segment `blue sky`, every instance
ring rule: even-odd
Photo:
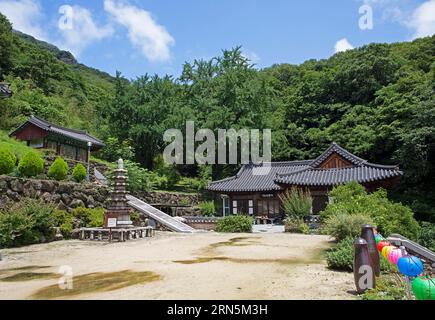
[[[31,0],[0,0],[0,11],[10,19],[16,29],[55,44],[74,53],[80,62],[113,74],[119,69],[128,79],[148,73],[180,75],[183,62],[203,58],[207,59],[219,54],[222,49],[242,45],[245,55],[253,60],[260,69],[276,63],[287,63],[298,64],[309,59],[327,58],[336,52],[374,42],[388,42],[407,41],[420,37],[435,34],[435,0],[306,0],[302,1],[274,0],[103,0],[99,1]],[[368,16],[367,5],[373,14],[373,28],[361,29],[359,24],[362,16]],[[362,5],[364,10],[358,13]]]

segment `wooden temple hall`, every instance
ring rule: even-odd
[[[279,195],[292,187],[304,188],[309,190],[313,199],[312,213],[316,214],[325,209],[329,201],[328,192],[335,186],[349,182],[356,181],[365,186],[368,191],[373,191],[381,187],[388,188],[397,183],[403,173],[399,170],[398,166],[388,166],[369,163],[344,149],[334,142],[328,149],[315,160],[269,163],[270,169],[268,175],[253,175],[253,169],[266,165],[262,164],[257,165],[251,164],[243,166],[236,176],[210,183],[208,190],[221,195],[223,203],[222,215],[226,216],[233,214],[246,214],[271,220],[280,220],[285,217],[280,201]]]
[[[69,129],[52,123],[32,115],[27,121],[9,135],[15,137],[17,140],[26,141],[28,146],[38,149],[52,149],[58,155],[78,161],[87,162],[90,152],[99,150],[105,146],[103,142],[83,131]]]

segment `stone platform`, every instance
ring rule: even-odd
[[[125,242],[125,241],[137,239],[149,237],[153,237],[155,234],[155,229],[151,227],[134,227],[130,228],[115,228],[111,229],[107,228],[80,228],[80,240],[100,241],[104,241],[106,240],[111,241],[116,240],[119,242]]]

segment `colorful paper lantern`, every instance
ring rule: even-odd
[[[378,250],[381,252],[382,252],[383,248],[386,246],[390,246],[391,244],[390,242],[383,240],[381,240],[377,245]]]
[[[376,235],[375,238],[376,244],[377,244],[381,241],[386,239],[381,236],[381,235]]]
[[[398,261],[402,256],[402,252],[401,249],[397,249],[397,248],[390,251],[388,257],[389,260],[392,264],[397,265]]]
[[[415,296],[417,300],[435,300],[435,279],[431,278],[416,278],[412,283],[412,289]]]
[[[398,261],[397,265],[400,272],[406,276],[413,277],[417,277],[422,273],[424,268],[423,265],[422,261],[418,258],[414,256],[408,255],[404,256],[402,256]]]
[[[389,253],[393,250],[398,248],[394,246],[385,246],[384,248],[383,246],[382,252],[382,256],[383,254],[384,258],[388,259]]]

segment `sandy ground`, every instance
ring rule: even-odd
[[[38,290],[57,285],[59,279],[57,274],[61,266],[71,266],[74,276],[73,281],[83,275],[94,273],[108,273],[130,270],[138,272],[150,271],[154,273],[158,279],[150,282],[122,285],[118,288],[86,288],[73,295],[54,297],[62,299],[218,299],[355,299],[351,292],[354,288],[352,274],[336,272],[327,269],[323,256],[323,251],[331,246],[330,239],[325,236],[312,236],[281,234],[253,234],[239,235],[208,233],[185,235],[161,232],[155,238],[112,244],[95,242],[65,241],[14,249],[2,250],[3,259],[0,263],[0,299],[32,299],[40,297],[35,294]],[[46,273],[51,274],[51,278],[4,281],[8,276],[25,276],[24,272],[33,276]]]

